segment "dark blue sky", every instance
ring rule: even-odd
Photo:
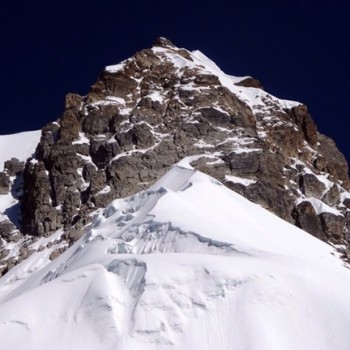
[[[308,105],[309,109],[321,132],[333,138],[342,152],[350,159],[349,122],[348,102],[350,95],[349,73],[350,53],[350,5],[345,1],[219,1],[127,1],[27,1],[19,0],[14,2],[6,1],[0,9],[1,50],[0,55],[1,93],[1,117],[0,130],[1,134],[41,128],[46,123],[59,117],[63,110],[65,94],[69,92],[86,93],[105,65],[116,63],[143,48],[149,47],[158,36],[165,36],[181,47],[200,50],[212,59],[227,73],[234,75],[251,75],[261,80],[266,90],[278,97],[300,101]]]

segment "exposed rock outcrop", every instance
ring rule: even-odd
[[[130,195],[156,180],[175,162],[188,155],[210,154],[205,170],[232,188],[291,222],[296,224],[324,240],[330,236],[329,230],[337,229],[336,240],[341,241],[345,236],[338,232],[345,229],[345,224],[337,219],[332,220],[328,214],[320,215],[313,214],[311,202],[302,205],[303,209],[294,203],[298,197],[316,198],[333,207],[342,206],[340,198],[349,183],[346,161],[331,140],[319,133],[305,106],[295,103],[289,104],[275,98],[262,90],[260,84],[252,78],[237,79],[229,85],[220,71],[207,70],[208,60],[201,55],[178,48],[165,38],[159,38],[153,48],[141,51],[119,65],[107,67],[85,98],[72,93],[67,95],[65,112],[59,121],[44,128],[42,139],[38,147],[36,159],[43,164],[27,168],[24,177],[35,176],[30,181],[41,185],[32,187],[25,182],[25,195],[23,201],[23,230],[31,235],[46,234],[60,227],[68,229],[94,208],[105,206],[112,198]],[[226,180],[230,175],[253,181],[249,186]],[[245,90],[255,88],[255,102],[245,100]],[[346,213],[339,207],[342,218]],[[337,223],[334,227],[329,222]]]
[[[23,196],[21,200],[22,216],[21,233],[36,236],[47,236],[59,228],[68,233],[64,236],[70,242],[78,239],[82,227],[90,221],[89,213],[98,208],[103,207],[114,198],[131,195],[154,182],[176,162],[187,156],[193,156],[192,165],[216,178],[246,197],[323,240],[349,246],[350,183],[346,161],[332,140],[319,133],[305,105],[280,100],[264,91],[260,82],[250,77],[238,78],[225,75],[201,53],[179,49],[167,39],[159,38],[151,49],[142,50],[118,65],[106,67],[85,97],[68,93],[62,118],[45,126],[34,158],[27,161],[23,174]],[[21,171],[22,166],[13,161],[7,165],[7,173],[0,173],[0,191],[9,191],[8,178]],[[52,255],[54,259],[61,250],[57,249]]]
[[[0,195],[8,193],[10,188],[10,179],[7,173],[5,172],[0,172]]]

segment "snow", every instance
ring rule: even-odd
[[[198,50],[194,50],[193,52],[192,50],[192,55],[204,65],[206,69],[207,69],[214,73],[218,73],[221,75],[226,75],[216,64],[215,62],[210,59],[204,54],[200,51]],[[236,83],[237,83],[249,77],[249,76],[240,77],[230,76],[229,76],[235,84]]]
[[[12,269],[0,279],[0,330],[1,348],[8,350],[24,348],[29,350],[60,349],[107,350],[111,349],[150,350],[176,349],[263,350],[350,349],[350,274],[332,247],[293,226],[227,188],[216,180],[195,170],[190,163],[205,157],[213,164],[222,163],[220,151],[190,156],[183,159],[147,190],[127,198],[114,200],[110,205],[93,213],[92,223],[86,226],[82,238],[52,262],[49,257],[56,248],[66,248],[58,244],[62,229],[29,245],[29,249],[40,249]],[[192,61],[178,55],[171,49],[157,47],[151,49],[172,62],[180,75],[185,67],[195,68],[202,74],[216,74],[223,86],[227,87],[253,110],[263,114],[265,121],[275,122],[269,111],[269,103],[282,110],[296,106],[297,102],[278,99],[259,89],[234,85],[248,77],[234,77],[226,74],[199,50],[191,53]],[[40,136],[40,131],[0,137],[1,161],[14,157],[24,160],[33,153]],[[232,153],[261,152],[259,148],[251,148],[255,140],[251,138],[228,137],[223,143],[232,143]],[[311,202],[318,214],[327,211],[339,215],[338,211],[313,198],[302,198]],[[0,197],[1,214],[17,202],[10,195]],[[225,180],[247,186],[254,184],[255,180],[226,175]],[[125,105],[125,99],[109,96],[105,100],[90,105],[111,104]],[[144,153],[156,146],[145,149],[134,149],[117,155],[113,160],[138,152]],[[105,67],[107,72],[116,73],[125,67],[125,61],[117,65]],[[147,97],[160,102],[166,97],[154,91]],[[214,147],[200,139],[194,146],[205,149]],[[158,142],[169,135],[155,132],[149,125]],[[332,183],[322,175],[317,177],[329,189]],[[76,143],[89,143],[88,138],[82,133]],[[14,255],[20,245],[12,244],[10,254]],[[202,89],[190,83],[181,89]],[[107,186],[97,194],[108,194],[111,187]],[[91,157],[78,154],[85,162],[92,162]],[[126,106],[119,113],[128,114],[132,109]],[[230,133],[229,129],[217,128],[223,132]],[[135,125],[124,122],[126,128]]]
[[[97,193],[97,195],[102,194],[106,194],[110,192],[111,191],[111,187],[108,185],[106,186],[105,186],[102,190]]]
[[[241,184],[245,186],[248,186],[252,184],[256,183],[256,180],[242,178],[240,177],[230,175],[226,175],[225,178],[225,180],[230,182],[235,183]]]
[[[258,152],[262,152],[262,149],[260,148],[239,148],[237,149],[233,149],[233,152],[237,154],[246,153]]]
[[[328,178],[329,175],[325,175],[321,174],[321,175],[316,174],[302,163],[302,162],[299,161],[295,164],[301,164],[303,167],[303,174],[310,174],[314,176],[321,182],[325,185],[325,190],[323,194],[323,195],[329,191],[334,184],[334,182],[330,181]]]
[[[160,93],[156,91],[153,91],[153,92],[146,96],[147,97],[151,99],[153,101],[160,102],[160,103],[164,101],[165,96]]]
[[[9,350],[23,348],[30,350],[57,349],[107,350],[112,349],[151,350],[162,349],[252,349],[267,350],[276,349],[299,350],[314,349],[329,350],[333,349],[348,350],[350,346],[350,298],[350,274],[336,255],[332,247],[291,225],[225,187],[216,180],[191,168],[192,157],[188,157],[170,169],[168,173],[147,190],[124,199],[116,199],[105,209],[96,210],[92,223],[80,240],[52,262],[48,260],[48,249],[34,254],[11,270],[0,281],[0,326],[1,348]]]
[[[125,66],[126,61],[124,61],[120,63],[115,65],[110,65],[105,67],[105,71],[112,73],[115,73],[122,70]]]
[[[210,153],[206,153],[190,156],[184,158],[176,164],[178,165],[176,166],[186,169],[194,169],[191,165],[191,163],[200,159],[203,158],[215,159],[216,160],[211,163],[213,164],[214,162],[221,163],[222,161],[219,157],[222,155],[221,152],[214,152]],[[166,178],[166,177],[167,176],[163,177]]]
[[[79,139],[75,141],[73,141],[72,145],[79,144],[89,144],[90,142],[90,141],[85,135],[83,132],[80,132],[79,135]]]
[[[35,249],[39,249],[40,246],[45,246],[49,243],[52,243],[56,241],[59,241],[60,238],[63,234],[64,233],[62,229],[60,229],[51,235],[47,237],[41,237],[36,241],[30,245],[30,248]]]
[[[253,111],[266,110],[268,109],[263,99],[267,99],[271,101],[276,102],[281,110],[286,109],[290,109],[296,106],[300,105],[300,103],[295,101],[285,100],[279,99],[271,95],[260,89],[256,88],[245,87],[234,85],[236,84],[249,77],[250,76],[239,77],[231,76],[226,74],[211,60],[200,51],[196,50],[191,52],[195,62],[200,62],[208,72],[217,76],[220,80],[221,84],[237,95],[241,100],[247,103]]]
[[[331,213],[337,216],[343,216],[341,212],[338,210],[332,207],[331,207],[322,201],[316,198],[312,197],[308,198],[303,198],[297,199],[296,204],[297,205],[298,205],[302,202],[306,201],[311,203],[317,215],[319,215],[322,213],[326,212]]]
[[[195,143],[194,144],[195,147],[202,148],[212,148],[216,147],[212,144],[210,144],[201,139]]]
[[[28,158],[32,156],[35,151],[36,147],[40,140],[41,134],[41,130],[34,131],[30,131],[7,135],[0,135],[0,171],[2,171],[4,167],[4,162],[12,158],[16,158],[20,160],[20,161],[24,161]]]
[[[341,192],[340,195],[341,200],[339,201],[342,203],[347,199],[349,198],[350,200],[350,193],[348,192]]]
[[[5,215],[5,212],[16,205],[18,201],[12,196],[11,192],[7,193],[9,194],[4,195],[0,195],[0,221],[2,221],[9,218],[8,217],[6,213]]]
[[[148,148],[143,149],[139,148],[137,150],[135,146],[133,146],[134,148],[128,151],[122,152],[113,157],[110,161],[110,163],[124,157],[127,157],[136,153],[139,153],[144,154],[149,151],[152,150],[160,144],[158,143],[157,143],[152,146]]]
[[[4,170],[4,163],[12,158],[16,158],[21,161],[25,161],[34,154],[36,147],[40,140],[41,134],[41,130],[36,131],[31,131],[8,135],[0,135],[0,171]],[[17,222],[14,216],[18,216],[18,209],[17,205],[18,201],[13,195],[11,191],[5,195],[0,195],[0,221],[7,220],[9,215],[13,216],[13,221]],[[14,179],[11,177],[11,187]]]

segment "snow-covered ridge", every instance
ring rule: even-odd
[[[31,156],[35,151],[37,145],[40,139],[41,134],[41,130],[34,131],[30,131],[13,134],[7,135],[0,135],[0,171],[2,171],[4,166],[4,162],[14,157],[21,161],[24,161]]]
[[[268,112],[270,103],[277,106],[282,110],[286,109],[290,109],[301,104],[299,102],[282,99],[277,98],[266,92],[258,88],[238,86],[235,84],[237,84],[250,77],[251,76],[245,76],[241,77],[229,75],[225,73],[209,58],[205,54],[198,50],[195,50],[191,52],[184,49],[188,54],[190,59],[184,57],[177,52],[177,48],[169,47],[163,47],[153,46],[152,51],[158,56],[171,62],[178,71],[180,76],[184,68],[192,68],[197,70],[202,74],[211,74],[218,77],[221,84],[235,94],[251,108],[255,112]],[[110,73],[116,73],[123,70],[130,59],[127,59],[118,64],[106,66],[105,70]],[[192,86],[188,86],[187,89],[196,89]]]
[[[216,64],[199,50],[192,51],[192,57],[193,57],[204,65],[205,69],[210,73],[218,76],[222,85],[226,87],[238,96],[241,100],[245,102],[255,111],[259,111],[266,108],[266,100],[273,101],[277,104],[281,106],[281,109],[290,109],[300,104],[299,102],[281,99],[277,98],[266,92],[258,88],[237,86],[236,84],[244,80],[250,76],[238,77],[234,76],[225,74]]]
[[[241,100],[245,102],[255,111],[261,111],[261,109],[266,109],[266,101],[272,101],[276,104],[280,105],[281,109],[289,109],[301,104],[299,102],[280,99],[258,88],[238,86],[236,84],[250,77],[248,76],[238,77],[226,74],[209,58],[199,50],[195,50],[190,53],[192,61],[186,59],[173,52],[172,50],[157,47],[152,50],[157,53],[164,53],[180,71],[185,66],[199,69],[201,73],[213,74],[219,78],[221,84],[237,95]]]
[[[277,99],[260,89],[238,85],[245,78],[228,76],[201,52],[182,50],[168,44],[145,50],[118,65],[108,67],[100,79],[124,79],[129,88],[122,91],[96,83],[93,94],[85,97],[69,96],[67,106],[79,116],[79,133],[73,141],[62,127],[58,135],[72,146],[67,165],[62,159],[46,157],[31,160],[32,170],[41,179],[45,177],[50,184],[45,190],[47,197],[33,190],[31,198],[44,198],[37,211],[30,201],[27,210],[39,222],[51,222],[46,231],[31,231],[31,235],[44,235],[32,239],[27,236],[1,241],[0,255],[7,259],[1,267],[6,274],[0,280],[0,334],[2,346],[7,349],[153,349],[328,349],[350,349],[350,304],[348,296],[350,288],[349,273],[333,248],[280,219],[228,189],[216,179],[250,197],[269,209],[276,202],[275,213],[288,218],[281,210],[291,207],[289,201],[280,201],[284,194],[295,202],[294,209],[307,200],[316,220],[329,220],[325,239],[332,235],[328,228],[344,219],[349,207],[348,193],[337,179],[313,167],[318,155],[317,133],[303,108],[290,111],[297,103]],[[1,220],[6,218],[9,206],[17,203],[9,192],[0,202]],[[191,155],[175,165],[154,185],[141,192],[184,154]],[[50,155],[67,155],[58,141]],[[55,133],[63,124],[63,118],[46,129]],[[70,190],[57,202],[50,194],[64,192]],[[51,171],[51,165],[58,161],[62,172]],[[300,120],[311,123],[307,136]],[[111,181],[110,174],[116,174],[127,181]],[[195,170],[190,164],[213,175],[215,179]],[[43,181],[23,189],[40,188]],[[276,185],[278,192],[262,191]],[[66,212],[67,202],[77,210]],[[98,144],[100,151],[97,158],[94,147]],[[73,227],[62,226],[63,222],[72,223]],[[110,200],[133,193],[131,197]],[[222,103],[224,96],[233,103]],[[53,213],[46,214],[51,204]]]
[[[147,190],[127,198],[114,200],[107,208],[96,211],[91,225],[87,227],[85,235],[63,254],[49,264],[44,259],[42,267],[26,275],[44,252],[37,252],[11,270],[0,281],[0,336],[5,349],[44,349],[53,346],[57,349],[189,349],[279,349],[300,350],[313,348],[328,350],[349,348],[350,302],[348,296],[350,288],[350,273],[342,264],[331,247],[291,225],[228,189],[216,180],[191,168],[189,158],[174,166],[165,176]]]

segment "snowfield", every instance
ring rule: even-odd
[[[1,349],[53,350],[57,349],[111,350],[206,349],[231,350],[311,350],[350,350],[350,273],[330,246],[289,224],[230,190],[214,179],[191,168],[186,159],[171,168],[165,176],[147,190],[130,197],[113,201],[107,208],[96,211],[93,220],[80,240],[51,263],[43,251],[35,253],[14,268],[0,280],[0,329]]]
[[[34,131],[30,131],[7,135],[0,135],[0,171],[2,171],[4,167],[4,162],[12,158],[16,158],[22,161],[26,161],[35,151],[36,147],[40,140],[41,130]]]

